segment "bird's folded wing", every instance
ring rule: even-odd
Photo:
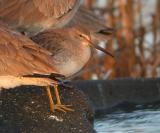
[[[31,37],[32,40],[38,44],[52,53],[52,58],[55,58],[58,56],[60,57],[58,57],[59,58],[54,60],[61,60],[63,63],[63,58],[64,60],[67,58],[64,58],[66,55],[63,56],[63,52],[64,53],[66,54],[66,53],[65,49],[69,49],[70,48],[69,46],[72,46],[73,43],[77,43],[76,42],[72,42],[75,40],[71,39],[69,32],[67,28],[63,28],[59,29],[49,29],[39,33],[36,35]],[[72,50],[68,53],[68,54],[72,54]],[[56,64],[59,62],[55,62]],[[58,55],[60,55],[62,56],[60,56]],[[71,55],[67,55],[69,56]],[[68,44],[69,42],[69,45]],[[74,50],[73,51],[74,53]]]
[[[54,16],[55,18],[59,18],[63,16],[63,15],[67,13],[72,9],[74,8],[78,1],[81,1],[79,0],[33,0],[34,3],[37,8],[39,8],[40,12],[42,12],[42,13],[46,15],[44,16]]]
[[[52,17],[59,18],[66,14],[67,13],[72,9],[78,4],[78,6],[81,0],[0,0],[0,17],[6,18],[10,18],[9,17],[17,19],[17,18],[24,17],[21,15],[35,15],[32,13],[38,12],[38,9],[44,16],[48,17]]]
[[[0,24],[0,75],[3,76],[11,75],[16,76],[24,76],[37,74],[42,75],[58,74],[58,72],[54,69],[53,64],[53,62],[50,56],[50,53],[44,49],[40,47],[35,43],[31,41],[31,40],[24,36],[11,30],[4,26],[5,25]]]
[[[18,11],[22,11],[24,8],[24,7],[27,2],[27,1],[30,2],[30,0],[29,1],[27,0],[0,0],[0,16],[11,16],[11,15],[16,16],[21,13]],[[28,7],[28,10],[25,12],[28,12],[29,8],[33,8],[32,7]]]

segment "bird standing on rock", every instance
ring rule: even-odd
[[[5,40],[6,48],[16,53],[21,53],[17,56],[13,60],[11,56],[0,56],[1,60],[6,59],[4,63],[8,62],[16,66],[12,68],[17,69],[19,64],[24,69],[20,69],[15,71],[15,75],[10,74],[8,65],[5,69],[2,66],[2,73],[7,67],[9,71],[4,71],[9,78],[3,77],[3,82],[0,82],[0,87],[6,88],[10,88],[22,85],[30,85],[47,86],[48,98],[49,96],[51,111],[57,110],[65,112],[68,111],[73,111],[73,109],[68,108],[71,106],[63,105],[61,102],[57,86],[58,84],[57,80],[50,79],[48,76],[52,74],[55,78],[60,77],[63,75],[67,77],[71,77],[83,68],[90,58],[91,56],[91,46],[102,51],[111,56],[113,55],[104,49],[93,43],[92,42],[90,34],[90,30],[86,26],[80,25],[63,28],[62,27],[68,23],[73,17],[80,5],[81,0],[0,0],[0,20],[6,23],[11,27],[17,30],[22,33],[26,33],[28,36],[32,36],[33,41],[34,41],[46,49],[41,50],[41,47],[39,47],[29,39],[26,37],[18,34],[6,28],[6,29],[1,28],[3,34],[3,31],[9,31],[5,34],[10,38]],[[54,86],[54,90],[56,97],[57,103],[54,105],[49,86]],[[7,87],[5,83],[10,80],[14,81]],[[0,44],[5,37],[1,35]],[[13,48],[7,48],[11,42]],[[43,69],[43,73],[36,70]],[[46,80],[52,82],[47,84],[45,82]],[[39,51],[46,51],[43,53],[39,52]],[[10,76],[14,78],[15,79],[10,79]],[[32,52],[36,52],[36,56]],[[20,57],[24,52],[24,56]],[[50,69],[46,66],[50,65]],[[26,68],[28,73],[25,73]],[[47,51],[45,50],[50,50],[50,53]],[[3,52],[1,48],[0,52]],[[45,56],[46,52],[48,54]],[[37,79],[42,79],[40,81]],[[16,46],[18,46],[16,50]],[[30,61],[29,59],[33,59]]]
[[[53,28],[58,28],[62,27],[70,21],[80,6],[81,0],[0,0],[0,20],[8,24],[16,29],[21,32],[25,32],[26,34],[30,36],[35,34],[46,29]]]
[[[52,59],[54,62],[54,67],[67,78],[68,77],[70,77],[74,75],[82,69],[86,64],[89,60],[91,56],[91,47],[93,47],[113,57],[113,55],[104,49],[95,44],[91,42],[90,33],[89,31],[81,27],[72,27],[74,28],[70,28],[54,29],[56,30],[50,29],[40,33],[35,36],[32,37],[32,40],[38,44],[52,53]],[[61,103],[60,98],[57,87],[55,89],[55,93],[57,94],[58,100],[57,98],[58,103],[57,104]]]
[[[51,58],[51,53],[39,46],[31,40],[28,38],[14,31],[10,30],[7,26],[0,22],[0,88],[8,89],[23,85],[27,85],[44,86],[46,87],[48,96],[49,97],[50,107],[51,111],[54,111],[56,109],[62,111],[74,111],[66,106],[61,104],[58,104],[54,105],[54,104],[50,90],[50,87],[58,85],[57,81],[49,77],[52,75],[55,77],[59,77],[63,76],[54,68],[54,62]]]

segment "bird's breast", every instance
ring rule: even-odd
[[[70,77],[79,72],[86,64],[90,58],[91,54],[91,51],[89,47],[83,47],[85,48],[80,48],[73,51],[68,54],[66,54],[68,53],[63,51],[63,56],[61,55],[58,56],[60,57],[55,57],[54,60],[58,62],[57,63],[55,66],[58,71],[67,77]]]

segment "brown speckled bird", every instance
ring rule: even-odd
[[[28,35],[32,35],[49,28],[57,28],[62,27],[70,21],[80,6],[81,0],[0,0],[0,18],[2,22],[8,23],[8,24],[21,32],[25,32]]]
[[[48,77],[52,75],[56,77],[62,76],[54,66],[54,62],[51,58],[51,53],[39,46],[31,40],[28,38],[14,31],[10,30],[7,26],[2,23],[0,23],[0,88],[8,89],[23,85],[27,85],[44,86],[46,87],[49,99],[51,112],[55,109],[65,112],[66,111],[74,111],[66,106],[61,104],[61,103],[54,105],[54,104],[50,91],[50,86],[55,86],[59,83],[57,81],[50,78]],[[58,94],[55,95],[58,96]]]
[[[91,56],[91,47],[93,47],[100,50],[113,57],[113,55],[97,45],[91,42],[90,33],[89,31],[81,27],[74,27],[70,28],[65,28],[53,30],[54,29],[47,30],[36,35],[37,36],[32,37],[32,40],[52,53],[52,59],[54,62],[54,67],[67,78],[73,76],[83,68],[89,60]],[[59,96],[59,103],[61,103],[60,98]],[[58,95],[58,89],[56,89],[57,93]]]

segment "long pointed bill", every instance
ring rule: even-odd
[[[91,42],[90,40],[86,39],[86,40],[89,44],[90,46],[99,50],[112,57],[113,58],[114,58],[113,54],[112,54],[105,49]]]

